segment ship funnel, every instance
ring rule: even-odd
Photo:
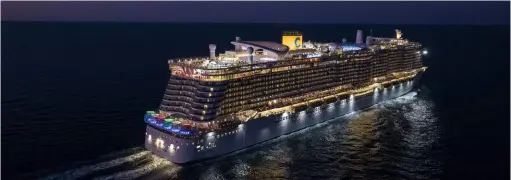
[[[399,29],[395,29],[396,37],[396,39],[401,39],[403,34],[402,33]]]
[[[247,48],[248,52],[248,58],[250,59],[248,59],[250,64],[253,64],[253,55],[254,49],[251,47],[249,47]]]
[[[215,53],[216,49],[216,45],[214,44],[210,44],[209,46],[210,54],[210,58],[211,60],[215,60],[216,58],[216,51]]]
[[[239,45],[235,45],[235,51],[238,52],[242,49],[241,48]],[[240,37],[235,37],[235,41],[237,42],[241,41]]]
[[[356,44],[363,44],[363,31],[361,30],[357,30],[356,40]]]

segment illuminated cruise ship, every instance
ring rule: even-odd
[[[373,105],[383,101],[401,96],[412,90],[414,84],[426,69],[422,64],[421,60],[426,51],[422,51],[421,44],[403,39],[401,31],[396,30],[396,38],[384,38],[367,36],[365,43],[361,29],[357,33],[355,43],[348,43],[345,39],[337,43],[302,42],[303,36],[299,31],[283,32],[282,43],[263,41],[243,41],[238,37],[232,42],[234,50],[217,55],[215,44],[209,45],[210,56],[202,58],[186,58],[169,60],[170,77],[160,107],[155,111],[147,111],[144,118],[146,125],[145,147],[153,153],[176,163],[187,163],[219,156],[257,144]]]

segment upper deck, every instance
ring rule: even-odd
[[[172,75],[204,81],[222,81],[255,75],[301,68],[307,68],[307,66],[299,66],[305,63],[323,63],[327,57],[338,56],[342,59],[357,60],[357,57],[373,56],[376,52],[384,49],[413,48],[417,48],[421,46],[419,43],[411,42],[407,40],[395,38],[381,38],[368,36],[365,44],[357,43],[322,43],[309,41],[302,44],[302,37],[301,33],[284,33],[282,44],[268,41],[241,41],[238,37],[235,41],[231,42],[236,48],[232,51],[227,51],[222,54],[216,54],[216,45],[210,45],[210,57],[172,59],[168,60],[169,65]],[[296,37],[292,42],[288,42],[290,38]]]

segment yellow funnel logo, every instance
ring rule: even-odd
[[[287,46],[291,49],[289,50],[294,50],[301,47],[302,45],[302,36],[282,36],[282,44]]]

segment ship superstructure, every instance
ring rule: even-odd
[[[426,68],[421,63],[421,44],[403,39],[401,31],[396,30],[396,38],[383,38],[367,36],[364,44],[361,31],[357,31],[356,43],[348,43],[345,39],[340,43],[303,42],[303,34],[295,31],[283,32],[282,43],[266,41],[243,41],[238,37],[232,43],[235,49],[216,56],[216,45],[209,45],[210,57],[174,59],[168,61],[171,74],[161,105],[157,111],[148,111],[145,116],[147,127],[145,147],[154,153],[177,163],[185,163],[213,157],[231,152],[349,113],[404,94],[411,90],[414,82]]]

